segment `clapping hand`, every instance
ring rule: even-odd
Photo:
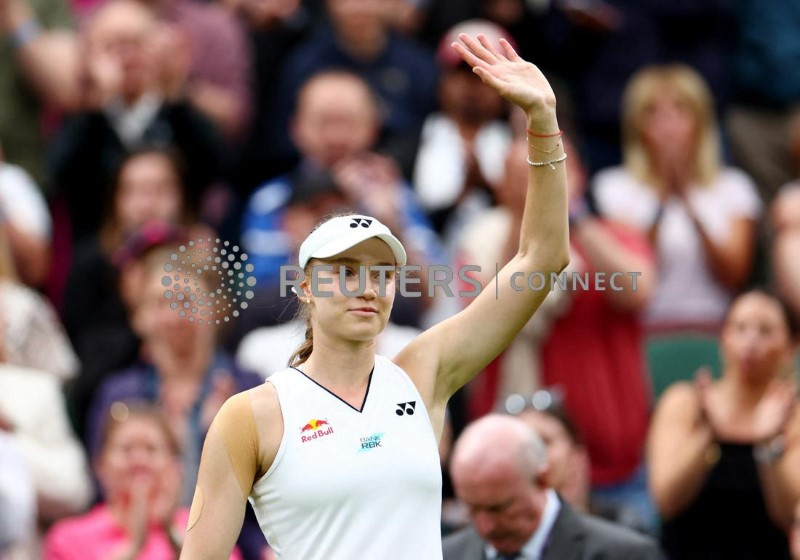
[[[793,381],[785,379],[775,379],[770,383],[755,409],[753,421],[754,439],[758,441],[765,441],[783,433],[794,413],[796,406],[795,386]]]

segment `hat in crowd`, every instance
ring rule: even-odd
[[[440,41],[436,55],[437,60],[442,67],[452,69],[460,66],[464,62],[461,56],[455,51],[451,45],[455,42],[459,42],[459,34],[464,33],[474,37],[480,34],[485,35],[493,45],[498,46],[500,38],[504,38],[516,49],[516,44],[511,35],[506,29],[492,22],[482,19],[472,19],[457,24],[447,31]]]
[[[368,239],[375,237],[385,242],[391,249],[397,262],[397,266],[404,266],[408,260],[402,243],[390,232],[389,228],[373,217],[362,215],[354,214],[350,215],[335,217],[318,226],[303,242],[299,251],[299,266],[304,269],[309,260],[313,258],[324,259],[338,254]]]
[[[187,238],[185,231],[176,225],[160,221],[150,221],[140,226],[128,235],[121,246],[112,254],[112,263],[119,269],[124,267],[139,259],[150,250],[160,246],[185,242]]]

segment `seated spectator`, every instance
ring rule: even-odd
[[[72,515],[85,510],[93,497],[93,491],[88,464],[84,450],[72,431],[68,421],[59,382],[50,373],[0,363],[0,432],[8,434],[23,456],[35,489],[39,524],[45,525],[68,515]],[[36,558],[37,542],[27,542],[26,553],[21,558]]]
[[[39,188],[27,172],[21,167],[6,162],[0,145],[0,224],[9,243],[13,260],[22,282],[33,287],[41,287],[49,269],[50,246],[52,223],[47,204]]]
[[[795,180],[783,186],[780,190],[771,208],[771,224],[774,235],[772,249],[772,260],[773,276],[778,292],[791,308],[796,318],[800,322],[800,260],[796,259],[800,251],[800,180]],[[797,175],[800,176],[800,116],[794,119],[792,128],[793,134],[793,154],[797,169]]]
[[[562,285],[555,284],[535,316],[507,350],[470,387],[470,408],[473,418],[500,407],[510,393],[531,394],[541,386],[560,386],[564,392],[564,405],[582,435],[590,458],[593,501],[598,508],[618,511],[626,524],[654,534],[658,524],[647,490],[643,456],[651,398],[648,385],[641,314],[657,282],[652,255],[644,236],[628,226],[590,214],[585,203],[585,173],[577,150],[568,148],[567,172],[569,197],[571,261],[562,276]],[[517,141],[509,150],[505,181],[496,189],[500,205],[481,214],[467,227],[459,248],[461,261],[482,266],[477,278],[485,286],[492,278],[496,263],[504,263],[516,252],[516,241],[511,234],[521,221],[527,172],[525,141]],[[592,375],[592,391],[586,391],[586,372]],[[581,341],[582,352],[573,351],[576,339]],[[568,147],[570,139],[561,137]]]
[[[664,548],[672,558],[713,560],[717,559],[790,558],[786,532],[792,524],[794,509],[800,496],[800,415],[797,411],[794,383],[791,378],[794,330],[789,314],[776,299],[762,292],[752,291],[738,297],[729,310],[721,335],[721,346],[724,368],[721,379],[713,382],[707,372],[700,372],[694,384],[678,382],[665,392],[659,403],[652,422],[648,450],[651,492],[664,521],[662,536]]]
[[[606,217],[632,226],[649,236],[658,259],[659,281],[646,312],[646,322],[651,329],[670,330],[690,328],[717,330],[732,299],[750,277],[755,247],[756,223],[761,213],[762,205],[753,182],[742,171],[722,166],[712,100],[706,86],[698,74],[686,66],[672,65],[647,68],[636,74],[627,87],[624,102],[624,166],[606,169],[595,176],[594,194],[600,213]]]
[[[11,431],[12,427],[0,414],[0,558],[16,558],[24,554],[24,550],[31,546],[31,542],[34,537],[36,522],[36,492],[28,465]]]
[[[507,416],[489,415],[468,426],[457,441],[452,453],[451,474],[457,496],[464,502],[470,513],[472,526],[445,538],[443,544],[445,560],[463,560],[467,558],[540,558],[544,560],[614,558],[652,560],[661,557],[657,545],[651,539],[606,521],[581,513],[559,497],[548,481],[547,451],[540,437],[521,420]]]
[[[358,74],[374,89],[380,101],[380,106],[386,110],[382,144],[400,163],[403,169],[410,169],[416,149],[416,139],[424,119],[435,108],[437,71],[431,53],[413,41],[397,35],[390,30],[388,11],[391,7],[383,0],[325,0],[330,25],[323,27],[288,55],[283,66],[272,120],[274,149],[284,151],[290,144],[286,134],[290,115],[295,114],[300,88],[314,75],[324,70],[343,69]]]
[[[99,235],[81,241],[75,248],[65,294],[63,309],[65,324],[81,361],[81,373],[68,390],[77,432],[84,434],[85,415],[97,387],[105,376],[130,364],[137,355],[139,342],[129,323],[128,311],[120,293],[120,266],[151,246],[188,237],[194,238],[207,237],[211,230],[198,224],[192,210],[186,183],[185,164],[175,149],[161,147],[145,147],[131,152],[124,157],[117,171],[109,193]]]
[[[108,377],[99,389],[92,407],[88,425],[90,449],[93,455],[99,448],[104,416],[115,402],[136,399],[158,403],[180,440],[184,443],[183,458],[185,474],[181,501],[185,504],[191,503],[195,485],[191,475],[198,470],[200,452],[206,431],[218,409],[228,397],[238,392],[260,384],[262,380],[253,373],[242,371],[227,354],[217,348],[217,326],[190,321],[171,308],[162,283],[165,263],[170,261],[171,245],[151,249],[139,258],[142,269],[138,290],[141,296],[134,304],[132,326],[142,341],[142,349],[139,361],[131,367]]]
[[[190,506],[194,492],[202,447],[209,426],[218,410],[229,396],[260,384],[264,381],[256,374],[241,370],[231,357],[218,346],[219,326],[191,321],[172,308],[162,283],[165,264],[170,262],[170,254],[178,250],[174,244],[149,249],[128,267],[128,272],[123,280],[130,292],[140,294],[132,302],[132,326],[142,342],[140,357],[133,365],[106,378],[96,393],[87,421],[87,438],[92,456],[99,450],[104,418],[116,402],[135,400],[157,403],[182,444],[182,466],[184,475],[181,480],[180,504]],[[239,545],[245,559],[256,559],[266,543],[252,515],[247,518]],[[211,275],[197,277],[206,290],[212,290]],[[181,280],[190,280],[186,273],[180,273]]]
[[[108,420],[100,451],[95,462],[95,469],[102,489],[103,501],[84,515],[61,520],[47,533],[43,560],[173,560],[179,555],[183,537],[189,518],[189,509],[180,506],[179,497],[181,486],[180,446],[164,417],[154,408],[128,403],[117,403]],[[234,551],[230,559],[240,559],[238,551]]]
[[[367,83],[354,74],[332,70],[315,76],[301,89],[292,133],[304,159],[295,171],[268,183],[256,190],[248,202],[243,219],[242,244],[252,263],[260,286],[276,286],[280,279],[280,266],[291,264],[300,242],[324,215],[317,213],[316,203],[304,194],[295,196],[294,202],[301,203],[290,213],[287,206],[295,191],[338,191],[338,196],[351,210],[374,216],[397,233],[410,253],[409,264],[419,265],[425,270],[428,264],[440,264],[446,261],[438,241],[410,186],[404,183],[393,160],[389,157],[372,152],[380,127],[378,104]],[[431,301],[426,298],[416,298],[412,303],[418,305]],[[326,202],[324,211],[330,211],[331,205]]]
[[[214,125],[194,109],[184,96],[185,75],[164,68],[177,62],[172,58],[176,54],[155,48],[162,30],[152,10],[133,0],[108,0],[88,22],[83,38],[87,48],[83,54],[86,78],[85,109],[67,119],[51,147],[51,175],[60,195],[68,204],[74,237],[78,239],[97,233],[102,220],[104,203],[113,182],[113,175],[127,151],[147,145],[170,146],[178,150],[191,165],[187,167],[186,185],[194,207],[198,208],[201,195],[209,185],[220,178],[224,158],[223,147]]]
[[[450,46],[462,32],[470,34],[484,33],[495,44],[500,37],[510,39],[509,34],[503,29],[485,20],[472,20],[454,26],[442,39],[436,56],[442,72],[438,92],[440,110],[428,116],[424,124],[414,170],[414,187],[425,210],[432,215],[437,229],[448,239],[456,239],[459,229],[471,216],[489,206],[494,187],[502,178],[505,155],[511,140],[511,131],[503,118],[506,105],[501,96],[481,80]]]
[[[76,375],[79,368],[78,360],[55,311],[49,302],[34,290],[19,282],[11,257],[5,232],[0,227],[0,362],[43,371],[58,379],[59,384],[72,378]]]

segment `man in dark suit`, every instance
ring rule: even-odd
[[[548,486],[546,450],[541,438],[522,421],[511,416],[489,415],[467,427],[454,448],[451,464],[451,476],[457,496],[469,509],[472,526],[446,538],[443,545],[445,560],[580,560],[599,559],[656,560],[663,557],[656,543],[652,540],[627,529],[579,512],[560,499],[554,490]]]

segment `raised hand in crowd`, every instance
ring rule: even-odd
[[[172,527],[172,522],[178,509],[179,501],[180,480],[176,469],[167,469],[157,477],[136,475],[130,483],[129,499],[121,503],[121,520],[129,538],[128,543],[114,556],[114,560],[131,560],[137,558],[147,543],[149,525],[161,527],[170,538],[170,542],[176,552],[180,550],[180,544]]]
[[[39,21],[33,7],[27,0],[0,0],[0,38],[8,41],[12,48],[18,65],[27,83],[40,99],[61,109],[69,110],[77,108],[79,99],[79,90],[75,77],[80,64],[78,44],[75,33],[68,29],[45,29],[49,26]]]

